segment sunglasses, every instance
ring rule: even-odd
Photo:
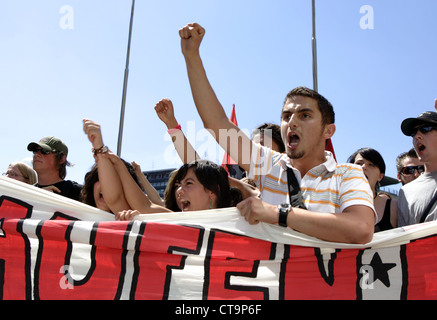
[[[49,151],[42,149],[36,149],[32,151],[34,155],[35,154],[39,152],[43,155],[47,155],[51,153],[51,151]]]
[[[410,166],[404,167],[401,171],[402,174],[405,175],[412,175],[416,171],[420,174],[422,174],[424,171],[425,170],[423,165],[418,165],[420,166]]]
[[[435,126],[425,125],[423,126],[419,126],[413,129],[411,136],[414,137],[417,133],[419,131],[423,134],[429,133],[430,132],[434,130],[437,130],[437,127]]]

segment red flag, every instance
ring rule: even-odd
[[[239,179],[242,177],[243,172],[235,161],[231,158],[229,154],[225,152],[224,157],[222,163],[222,167],[227,171],[230,176]],[[236,125],[237,127],[238,125],[235,110],[235,104],[233,104],[232,112],[231,114],[230,121]]]
[[[335,160],[337,161],[334,151],[333,144],[332,145],[332,141],[333,140],[329,139],[326,147],[325,150],[330,151],[333,155]]]

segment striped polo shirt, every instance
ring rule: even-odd
[[[341,213],[348,207],[354,205],[361,205],[368,206],[375,212],[373,201],[373,194],[369,184],[360,166],[351,164],[337,164],[331,152],[325,151],[327,161],[313,168],[302,178],[299,170],[292,167],[289,157],[285,154],[281,154],[261,145],[253,143],[253,149],[249,174],[249,177],[255,181],[261,192],[262,201],[276,205],[283,203],[289,203],[287,176],[287,166],[293,169],[297,180],[300,185],[305,206],[309,211],[331,213]]]

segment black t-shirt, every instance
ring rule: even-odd
[[[80,201],[80,194],[83,187],[82,185],[77,183],[78,182],[67,180],[63,180],[63,181],[53,184],[51,184],[61,190],[61,191],[60,195],[67,197],[74,200]],[[35,185],[41,188],[47,187],[52,185],[42,185],[37,184]]]
[[[391,219],[391,199],[387,199],[385,208],[384,212],[383,217],[379,223],[375,225],[375,232],[385,231],[388,230],[393,229],[393,227],[391,224],[390,217]]]

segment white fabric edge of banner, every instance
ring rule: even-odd
[[[190,212],[166,213],[146,214],[135,217],[138,221],[172,224],[200,226],[211,230],[215,229],[276,243],[310,247],[348,249],[381,248],[396,246],[408,243],[413,240],[431,236],[437,233],[437,222],[431,222],[375,233],[372,241],[366,244],[349,244],[323,241],[288,228],[262,223],[251,225],[244,220],[237,208],[230,208]],[[56,212],[60,212],[84,221],[98,222],[103,221],[114,221],[114,215],[98,209],[53,193],[0,175],[0,195],[15,198],[31,205],[33,210],[31,219],[45,220]]]

